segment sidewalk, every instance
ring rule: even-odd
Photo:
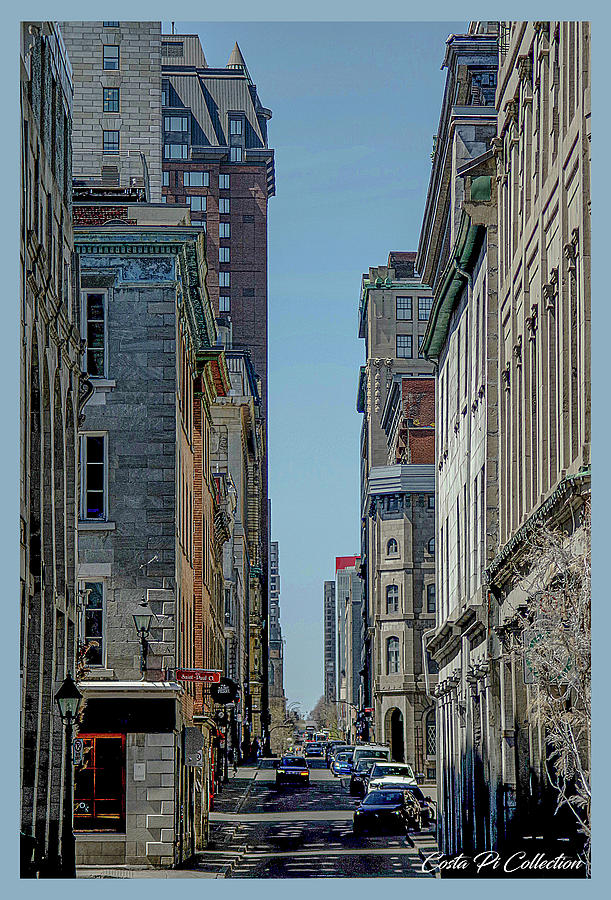
[[[97,879],[108,878],[143,878],[156,879],[179,878],[224,878],[235,860],[235,852],[211,849],[205,850],[205,861],[200,861],[197,868],[181,869],[167,869],[131,866],[77,866],[77,878],[93,878]],[[209,817],[211,823],[222,822],[225,814],[238,812],[243,804],[254,781],[258,767],[239,767],[235,775],[230,772],[229,781],[223,788],[222,792],[216,795]]]

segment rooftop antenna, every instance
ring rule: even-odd
[[[173,36],[175,33],[175,22],[171,22],[171,32]]]

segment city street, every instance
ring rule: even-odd
[[[218,877],[246,878],[335,877],[432,877],[422,872],[420,852],[435,852],[434,832],[425,832],[411,837],[393,836],[355,837],[352,832],[352,815],[358,801],[348,793],[348,779],[335,778],[322,762],[312,760],[309,788],[286,786],[278,790],[275,786],[275,773],[268,760],[258,769],[241,768],[217,799],[211,817],[211,849],[199,855],[196,864],[199,871]]]

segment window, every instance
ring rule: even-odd
[[[106,516],[106,438],[104,434],[83,435],[81,449],[83,486],[82,495],[82,519],[87,520],[104,520]]]
[[[219,262],[223,262],[228,263],[230,260],[230,249],[227,247],[219,247]]]
[[[103,27],[117,27],[119,26],[119,22],[117,21],[104,21],[103,23]]]
[[[387,640],[387,674],[391,675],[399,673],[399,639],[396,637],[392,637]]]
[[[428,298],[418,297],[418,317],[419,321],[428,321],[432,307],[433,302],[433,298]]]
[[[103,666],[105,656],[104,633],[104,594],[102,582],[84,582],[85,598],[81,629],[83,643],[88,647],[85,658],[86,666]]]
[[[188,129],[188,117],[184,116],[164,116],[164,127],[165,131],[176,132],[186,132]]]
[[[207,199],[206,196],[186,196],[187,203],[193,211],[206,211],[206,203]]]
[[[398,545],[397,541],[392,537],[387,544],[387,555],[390,555],[398,553]]]
[[[167,106],[168,104],[168,94],[167,89],[163,88],[161,94],[161,102],[162,106]]]
[[[219,174],[219,189],[229,189],[230,185],[230,174]]]
[[[92,377],[102,378],[106,376],[106,295],[102,293],[85,293],[84,298],[84,308],[86,351],[86,373]]]
[[[412,335],[397,335],[396,342],[397,358],[412,358]]]
[[[121,833],[125,828],[125,735],[117,734],[80,734],[83,744],[83,763],[75,768],[74,805],[74,828],[78,831],[104,831]]]
[[[427,585],[427,613],[434,613],[436,610],[436,587],[434,583]]]
[[[219,213],[223,214],[224,213],[226,214],[230,212],[230,200],[227,198],[219,198]]]
[[[219,238],[230,238],[230,224],[222,221],[219,225]]]
[[[435,539],[434,537],[429,540],[427,548],[429,553],[429,554],[434,555],[435,553]]]
[[[435,756],[437,748],[436,745],[436,732],[435,711],[431,710],[427,715],[426,720],[426,752],[427,756]]]
[[[103,112],[119,112],[119,88],[103,88]]]
[[[183,184],[186,186],[190,186],[201,187],[209,185],[209,173],[202,171],[185,171],[183,174]]]
[[[119,131],[113,131],[103,131],[103,152],[116,153],[119,151]]]
[[[166,195],[162,195],[161,198],[161,202],[163,203],[167,203],[167,197]]]
[[[115,45],[103,45],[103,70],[119,70],[119,47]]]
[[[242,162],[242,147],[230,147],[230,162]]]
[[[164,157],[167,159],[187,159],[187,144],[164,144]]]
[[[224,287],[230,287],[230,272],[219,272],[219,286]]]
[[[427,506],[429,510],[431,510],[435,509],[435,495],[430,493],[427,497]]]
[[[393,584],[386,587],[386,613],[389,614],[398,612],[399,593],[398,586]]]
[[[179,57],[183,55],[183,42],[178,42],[174,41],[170,42],[162,41],[161,50],[162,56],[169,57]]]
[[[424,335],[419,335],[418,338],[418,357],[420,358],[424,358],[424,355],[422,351],[422,347],[424,340]]]
[[[235,135],[242,135],[242,119],[230,119],[230,134]]]
[[[396,320],[412,320],[412,298],[405,296],[397,296],[396,301]]]
[[[162,174],[163,180],[163,186],[169,186],[169,172],[165,170]]]
[[[222,294],[219,298],[219,312],[230,312],[230,297]]]

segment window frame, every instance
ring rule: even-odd
[[[230,190],[230,175],[226,173],[219,173],[219,190]]]
[[[227,313],[231,311],[231,304],[229,295],[219,295],[219,312],[223,312]]]
[[[85,350],[84,354],[85,362],[85,371],[88,377],[97,380],[103,380],[108,378],[108,302],[109,298],[107,289],[83,289],[81,292],[81,336],[85,343]],[[89,370],[88,357],[88,353],[93,349],[99,350],[100,348],[90,348],[88,341],[88,325],[89,321],[87,303],[88,297],[92,295],[101,295],[103,308],[103,330],[104,334],[103,347],[103,374],[99,375],[92,374]]]
[[[113,44],[108,45],[103,43],[103,64],[102,69],[105,71],[120,71],[120,50],[119,45]],[[114,61],[114,57],[107,53],[108,50],[116,51],[116,65],[108,65],[105,63]]]
[[[169,188],[169,179],[170,173],[168,170],[164,170],[163,172],[162,170],[162,186],[168,186]]]
[[[427,545],[427,551],[431,556],[435,556],[435,537],[432,537],[429,541]]]
[[[395,538],[390,538],[387,543],[386,550],[386,556],[393,556],[398,555],[399,551],[399,547],[398,542]],[[394,548],[395,549],[391,548],[391,544],[394,544]]]
[[[92,576],[87,579],[79,578],[79,589],[82,593],[87,590],[87,585],[96,584],[101,584],[102,605],[101,603],[102,623],[101,629],[102,633],[100,640],[101,642],[101,663],[90,663],[85,657],[85,663],[87,667],[96,668],[106,668],[107,646],[106,633],[107,617],[106,594],[106,583],[104,578]],[[87,597],[85,597],[80,613],[80,634],[83,639],[83,643],[86,643],[86,627]]]
[[[183,186],[188,187],[209,187],[209,172],[204,170],[185,170],[183,173]],[[201,184],[197,180],[193,180],[193,176],[201,175]]]
[[[401,669],[400,664],[400,641],[397,636],[391,635],[386,640],[386,674],[389,676],[400,674]],[[391,642],[392,644],[392,658],[391,655]]]
[[[120,775],[120,805],[120,811],[115,825],[103,827],[102,822],[97,821],[93,813],[96,800],[110,799],[112,798],[95,798],[95,774],[98,769],[97,765],[92,766],[93,774],[92,812],[89,827],[79,827],[79,813],[77,805],[81,797],[78,781],[84,768],[80,768],[75,775],[75,798],[74,831],[82,834],[97,833],[120,834],[125,833],[126,823],[126,773],[127,769],[126,734],[110,733],[93,733],[89,732],[78,734],[85,746],[85,755],[87,755],[87,744],[90,743],[93,751],[93,762],[95,762],[97,749],[95,744],[99,740],[115,739],[120,741],[121,768]]]
[[[219,263],[230,263],[230,248],[222,245],[219,249]]]
[[[230,162],[243,162],[243,154],[242,147],[238,146],[232,146],[230,149]]]
[[[243,122],[242,118],[234,117],[229,118],[229,126],[230,135],[243,135]]]
[[[413,359],[413,335],[398,334],[396,337],[396,359]],[[399,353],[400,347],[399,342],[403,339],[409,343],[409,354],[405,353]]]
[[[103,144],[102,145],[102,152],[106,154],[118,154],[120,151],[120,134],[119,130],[115,129],[102,129]],[[111,148],[106,146],[107,135],[116,135],[116,147],[114,146]]]
[[[103,113],[119,113],[120,109],[120,89],[113,87],[103,87]],[[112,107],[112,108],[108,105],[112,102],[114,103],[114,97],[112,101],[108,97],[107,99],[106,94],[111,92],[116,95],[116,108]]]
[[[432,582],[426,585],[427,601],[426,605],[427,613],[436,613],[437,609],[436,604],[436,583]]]
[[[108,522],[108,432],[102,431],[88,431],[80,433],[80,472],[81,488],[79,518],[79,522]],[[102,508],[102,516],[90,518],[87,514],[87,469],[88,465],[87,446],[87,438],[103,437],[103,449]]]
[[[397,295],[395,299],[395,317],[397,321],[413,321],[413,299],[411,296],[401,295]],[[409,315],[399,315],[399,300],[404,301],[408,301]]]
[[[188,133],[189,129],[189,117],[186,115],[180,115],[164,114],[163,121],[164,133]],[[172,120],[179,120],[185,123],[185,127],[175,128],[172,127]]]
[[[432,310],[433,298],[431,297],[418,297],[418,321],[428,321]],[[422,315],[422,304],[423,302],[427,303],[426,315]]]
[[[164,143],[164,159],[188,159],[188,144],[184,143]],[[181,156],[174,155],[168,151],[174,148],[181,148]]]
[[[192,211],[197,212],[207,212],[207,195],[186,195],[186,202],[189,206]]]
[[[386,612],[387,615],[399,613],[399,586],[395,584],[388,584],[385,590]]]
[[[230,231],[230,222],[219,222],[219,239],[230,239],[231,234]]]
[[[219,198],[219,214],[230,214],[230,198]]]
[[[219,273],[219,287],[230,287],[230,273],[221,271]]]

